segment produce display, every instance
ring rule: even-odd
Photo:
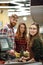
[[[11,50],[10,53],[10,55],[11,53],[13,57],[14,55],[16,60],[17,58],[17,62],[25,62],[29,60],[30,58],[30,53],[27,51],[23,51],[23,55],[22,53],[19,53],[15,51]],[[22,56],[21,57],[21,55],[22,55]]]

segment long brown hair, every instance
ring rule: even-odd
[[[39,29],[39,24],[38,23],[34,23],[30,25],[35,25],[37,28],[37,32],[33,37],[29,32],[29,41],[31,47],[32,45],[32,43],[35,37],[36,39],[36,37],[40,38]]]
[[[25,23],[20,23],[17,30],[16,35],[19,40],[21,36],[20,27],[22,25],[26,26],[25,27],[25,30],[23,34],[23,38],[27,39],[26,38],[27,32],[27,28]]]

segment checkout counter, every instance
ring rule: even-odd
[[[36,62],[32,63],[28,62],[23,63],[25,62],[10,62],[12,63],[4,64],[0,64],[3,65],[43,65],[41,62]]]
[[[4,35],[0,35],[0,50],[1,54],[0,52],[0,57],[5,60],[6,60],[4,64],[0,64],[1,65],[43,65],[41,62],[30,62],[32,63],[28,62],[16,62],[13,60],[9,60],[9,57],[7,60],[5,59],[4,58],[6,54],[6,51],[12,49],[13,44],[12,43],[10,39],[6,36]]]

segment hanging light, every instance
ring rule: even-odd
[[[23,17],[23,20],[26,21],[27,19],[27,17]]]

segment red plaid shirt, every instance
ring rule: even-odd
[[[25,52],[27,49],[27,41],[23,38],[17,39],[16,35],[15,37],[15,41],[16,45],[16,51],[19,52],[23,49]]]

